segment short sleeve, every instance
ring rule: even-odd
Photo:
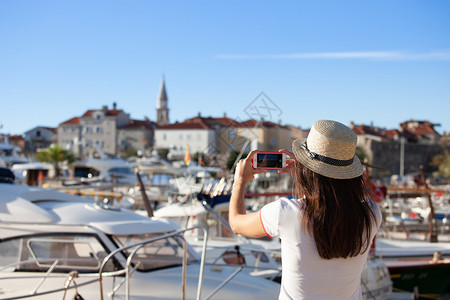
[[[271,203],[264,205],[260,211],[260,219],[265,232],[267,236],[272,238],[272,237],[280,235],[279,234],[279,223],[280,209],[281,205],[280,204],[280,200],[277,200]]]

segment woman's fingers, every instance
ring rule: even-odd
[[[295,159],[295,155],[294,154],[290,152],[285,149],[281,149],[277,152],[281,152],[284,153],[293,159]]]
[[[281,149],[278,151],[285,154],[289,157],[286,160],[286,167],[278,170],[278,173],[290,173],[292,170],[294,166],[295,160],[295,155],[285,149]]]

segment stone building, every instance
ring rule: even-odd
[[[154,129],[156,128],[156,124],[148,119],[144,120],[130,120],[129,124],[119,127],[117,131],[118,132],[119,150],[122,152],[138,150],[145,150],[153,148],[154,134]]]
[[[231,152],[235,151],[247,153],[251,150],[255,149],[259,149],[267,151],[277,151],[282,148],[290,150],[291,146],[291,132],[289,128],[278,124],[262,120],[258,121],[252,119],[242,122],[236,121],[226,116],[216,118],[214,117],[203,117],[199,115],[181,122],[163,126],[158,126],[155,130],[155,149],[167,149],[178,158],[182,158],[186,152],[188,145],[190,153],[201,153],[207,155],[210,161],[214,161],[218,166],[225,167],[229,156]]]
[[[57,129],[48,127],[38,126],[29,130],[24,133],[25,145],[25,152],[30,153],[35,153],[36,150],[46,148],[53,143],[57,143]]]
[[[217,152],[217,132],[215,127],[213,126],[203,118],[199,116],[199,117],[188,119],[180,123],[178,122],[171,124],[159,126],[155,129],[155,149],[168,149],[173,158],[178,158],[183,157],[186,152],[188,145],[190,153],[194,153],[198,152],[210,155]]]
[[[154,124],[148,120],[139,121],[131,119],[129,115],[122,110],[117,108],[114,102],[112,110],[105,106],[101,109],[94,109],[88,110],[80,117],[74,117],[62,123],[58,126],[58,144],[62,147],[70,149],[78,156],[93,156],[96,152],[101,151],[106,154],[115,155],[122,154],[126,150],[132,148],[136,150],[145,150],[153,147],[153,134]]]
[[[394,175],[407,176],[405,175],[417,176],[420,171],[420,167],[423,166],[425,174],[429,175],[436,169],[429,164],[435,155],[442,153],[442,147],[439,145],[440,137],[439,133],[434,129],[435,124],[425,121],[416,121],[412,120],[400,124],[400,128],[387,130],[378,128],[373,126],[351,124],[350,126],[358,136],[358,142],[357,146],[363,151],[367,163],[380,168],[369,168],[369,174],[374,178]]]

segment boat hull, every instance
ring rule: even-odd
[[[426,261],[408,261],[409,264],[397,265],[388,265],[388,269],[393,283],[393,287],[397,289],[412,292],[414,292],[416,288],[418,292],[421,295],[433,297],[437,297],[450,292],[450,263],[446,262],[440,263],[431,263],[429,259]]]

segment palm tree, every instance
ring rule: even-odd
[[[36,155],[36,159],[42,162],[46,162],[52,164],[55,170],[55,175],[57,178],[60,174],[60,168],[61,164],[65,162],[69,164],[75,161],[75,157],[69,150],[63,149],[57,144],[51,144],[49,147],[40,151]]]

